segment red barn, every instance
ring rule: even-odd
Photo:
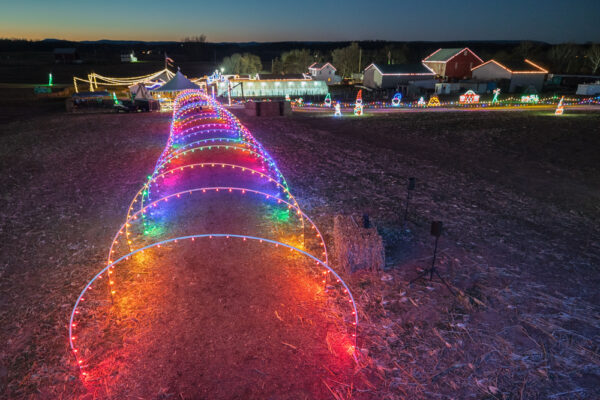
[[[436,51],[424,59],[422,62],[435,72],[439,76],[444,78],[459,79],[466,79],[471,77],[471,69],[483,63],[483,60],[468,48],[441,48]]]

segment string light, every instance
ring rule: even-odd
[[[564,96],[562,96],[559,102],[555,111],[555,115],[563,115],[564,111],[564,107],[563,104]]]
[[[479,103],[480,96],[477,94],[472,90],[469,90],[459,97],[459,103],[462,104],[472,104]]]
[[[362,90],[361,88],[358,92],[357,97],[355,102],[354,111],[354,115],[357,116],[362,116],[363,114],[363,109],[362,94]]]
[[[438,107],[440,106],[440,102],[438,96],[434,95],[428,100],[427,107]]]
[[[340,116],[342,115],[340,102],[338,100],[335,105],[334,117],[335,116]]]
[[[173,102],[173,114],[169,136],[166,146],[156,163],[154,170],[130,203],[125,221],[116,232],[110,247],[105,265],[82,290],[72,311],[69,323],[69,342],[84,381],[89,375],[89,361],[81,350],[85,336],[74,332],[81,329],[80,318],[88,313],[80,313],[86,293],[101,282],[105,282],[111,299],[118,295],[118,280],[114,268],[136,254],[143,254],[145,250],[167,246],[175,246],[186,240],[197,243],[199,238],[229,240],[254,241],[288,249],[311,259],[319,271],[317,281],[324,285],[329,296],[342,296],[348,304],[347,332],[352,341],[347,351],[355,358],[356,336],[358,321],[355,301],[347,285],[328,264],[327,248],[322,234],[312,220],[302,211],[273,159],[232,114],[210,96],[199,90],[183,91]],[[293,237],[264,238],[247,233],[225,233],[201,232],[184,235],[168,232],[174,237],[156,238],[148,233],[154,220],[152,215],[162,215],[166,207],[175,208],[185,199],[201,199],[209,193],[220,196],[254,196],[285,211],[285,215],[298,217],[302,234],[299,241]],[[206,174],[213,180],[223,179],[223,185],[205,185],[183,173],[197,177]],[[218,170],[235,172],[239,185],[226,184],[230,174],[218,175],[214,173]],[[217,157],[232,157],[245,162],[227,162],[217,161]],[[311,238],[311,245],[307,249],[305,242],[305,222]],[[339,112],[339,101],[335,109]],[[101,279],[106,274],[109,279]],[[273,235],[281,234],[274,230]],[[208,154],[213,159],[207,160]],[[140,228],[143,233],[137,233]]]
[[[498,100],[501,90],[500,88],[497,88],[493,90],[494,96],[492,100],[492,104],[498,104],[499,102],[499,100]]]

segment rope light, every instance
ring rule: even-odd
[[[81,311],[87,293],[100,282],[105,282],[109,297],[113,300],[118,294],[115,267],[132,256],[149,249],[175,245],[185,241],[200,243],[195,239],[252,241],[284,248],[307,258],[318,272],[318,282],[323,284],[327,294],[342,300],[348,314],[341,317],[351,344],[347,350],[356,361],[358,315],[355,301],[348,286],[328,264],[327,248],[323,235],[310,217],[302,211],[274,160],[237,118],[216,101],[200,90],[183,91],[174,101],[172,121],[166,145],[158,159],[152,172],[129,204],[125,220],[113,237],[104,267],[86,284],[77,299],[70,315],[69,329],[69,342],[83,379],[89,376],[90,360],[82,350],[77,330],[84,315]],[[263,203],[279,208],[286,215],[285,220],[296,226],[296,233],[289,237],[263,237],[252,232],[243,232],[249,228],[238,228],[241,232],[173,232],[179,229],[199,231],[199,224],[184,224],[181,228],[176,224],[162,238],[147,234],[149,224],[171,216],[161,214],[167,205],[177,210],[183,200],[192,201],[195,208],[201,208],[206,195],[237,196],[240,200],[252,195],[259,205]],[[216,180],[219,184],[203,184],[204,179]],[[107,78],[95,75],[89,77],[89,81]],[[268,235],[282,236],[276,228]],[[228,156],[240,161],[229,163]],[[236,185],[230,183],[231,177],[236,177]],[[206,160],[209,156],[215,160]]]

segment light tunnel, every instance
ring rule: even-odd
[[[201,91],[184,91],[175,100],[169,137],[166,145],[147,180],[129,204],[125,220],[114,236],[109,249],[105,266],[87,284],[78,297],[70,315],[69,330],[69,343],[83,378],[88,375],[87,369],[91,363],[80,350],[83,346],[78,339],[78,328],[85,313],[81,313],[87,295],[92,288],[96,294],[103,289],[111,302],[118,294],[118,283],[114,273],[123,260],[149,249],[172,245],[181,241],[203,242],[201,240],[224,239],[258,242],[286,248],[312,262],[313,274],[327,295],[345,304],[343,322],[352,344],[350,353],[356,359],[358,315],[355,302],[348,286],[330,266],[324,237],[310,217],[303,212],[274,160],[237,118],[217,102]],[[217,204],[223,204],[222,214],[235,211],[240,223],[235,229],[215,227],[218,222],[217,211],[204,209],[206,196],[219,196]],[[244,209],[260,210],[259,215],[244,221]],[[270,213],[279,217],[270,219]]]

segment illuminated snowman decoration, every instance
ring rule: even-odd
[[[423,97],[420,97],[417,104],[418,104],[418,106],[424,107],[426,104]]]
[[[335,112],[334,111],[334,116],[340,116],[342,115],[341,110],[341,106],[339,101],[335,104],[334,108]]]

